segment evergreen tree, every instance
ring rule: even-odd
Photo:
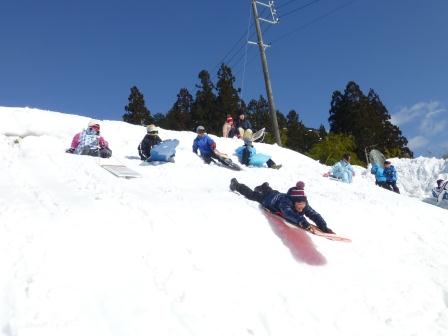
[[[349,82],[346,87],[344,94],[338,91],[334,92],[332,97],[329,121],[330,125],[330,132],[351,135],[354,139],[358,156],[364,158],[364,149],[374,147],[384,153],[393,151],[399,156],[408,157],[412,157],[412,153],[406,145],[408,141],[401,133],[398,127],[394,125],[390,122],[390,115],[377,94],[371,89],[366,97],[355,82]]]
[[[302,124],[299,120],[299,115],[295,110],[291,110],[286,117],[287,121],[287,140],[285,144],[286,147],[296,151],[302,152],[302,147],[304,140],[304,128]]]
[[[326,138],[327,134],[328,135],[325,128],[323,124],[321,124],[318,131],[319,137],[319,141],[320,141]]]
[[[167,128],[174,130],[187,130],[190,124],[191,110],[193,100],[192,96],[186,88],[181,88],[177,96],[177,99],[173,106],[167,114],[166,119]]]
[[[234,86],[235,79],[230,68],[224,64],[222,64],[218,72],[218,80],[216,86],[218,95],[217,96],[217,117],[215,117],[219,119],[218,125],[220,130],[228,114],[234,118],[238,117],[239,113],[244,111],[245,105],[241,101],[239,95],[240,89],[236,89]]]
[[[156,125],[162,128],[168,128],[167,120],[165,115],[162,113],[158,113],[154,115],[153,122]]]
[[[252,99],[247,106],[246,113],[247,111],[247,116],[250,121],[252,125],[253,130],[256,131],[264,127],[265,127],[267,132],[270,132],[271,125],[270,118],[269,105],[267,100],[260,94],[259,100]]]
[[[143,95],[135,85],[131,89],[131,93],[128,98],[129,103],[125,107],[125,113],[122,117],[124,121],[132,124],[141,125],[147,125],[152,123],[153,119],[150,112],[145,105],[145,101]]]
[[[195,85],[199,89],[196,93],[195,101],[193,103],[191,112],[190,129],[193,129],[199,125],[203,125],[209,133],[220,134],[223,122],[223,119],[217,109],[216,100],[216,96],[214,92],[214,85],[210,79],[210,75],[206,70],[202,70],[197,77],[200,79],[200,85]]]

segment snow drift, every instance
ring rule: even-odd
[[[292,335],[447,335],[448,328],[448,223],[446,210],[423,202],[435,178],[447,175],[447,162],[433,159],[393,160],[399,174],[400,195],[374,187],[372,176],[359,166],[353,185],[343,184],[321,177],[328,168],[303,155],[277,146],[257,144],[257,150],[266,153],[283,166],[281,170],[249,168],[236,172],[204,163],[190,151],[195,133],[160,130],[161,139],[180,139],[175,164],[144,166],[138,158],[137,146],[145,133],[145,128],[116,121],[102,121],[101,129],[113,152],[112,162],[120,162],[139,172],[143,178],[130,180],[117,178],[100,167],[97,158],[65,154],[72,136],[87,125],[89,118],[26,108],[0,108],[0,334],[10,336],[127,335]],[[233,177],[252,187],[268,180],[273,188],[285,191],[299,180],[304,180],[309,201],[337,233],[352,238],[352,243],[333,242],[287,227],[281,222],[268,220],[257,204],[229,191],[229,180]],[[219,150],[230,154],[240,144],[238,140],[215,138]]]

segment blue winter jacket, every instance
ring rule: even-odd
[[[256,166],[256,167],[260,167],[264,165],[271,157],[267,155],[261,153],[257,153],[255,148],[253,146],[249,145],[246,145],[239,147],[235,150],[235,154],[238,156],[239,160],[242,164]]]
[[[397,180],[397,176],[395,167],[392,165],[388,166],[390,167],[384,168],[384,174],[386,178],[387,182],[396,182]]]
[[[305,216],[309,217],[321,230],[326,231],[327,229],[327,225],[325,221],[319,213],[318,213],[307,204],[303,211],[301,212],[296,211],[294,207],[294,202],[285,194],[279,192],[274,190],[265,196],[262,202],[262,205],[271,211],[275,213],[280,212],[282,217],[293,224],[305,229],[309,227],[310,223],[306,220]]]
[[[216,143],[206,134],[202,136],[198,135],[195,139],[193,143],[193,152],[197,154],[199,148],[200,154],[203,157],[208,157],[212,156],[213,152],[214,151],[216,147]]]
[[[375,175],[375,178],[377,182],[386,182],[386,177],[384,173],[385,171],[385,169],[381,167],[377,164],[373,164],[372,168],[371,169],[371,173]]]

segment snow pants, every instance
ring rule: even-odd
[[[251,189],[247,186],[243,184],[239,183],[238,184],[236,190],[237,191],[248,199],[254,201],[255,201],[261,204],[267,195],[271,193],[274,190],[268,185],[267,181],[261,185],[254,188],[254,190]]]
[[[87,146],[85,147],[84,147],[80,154],[82,155],[86,155],[99,157],[104,158],[109,158],[112,156],[112,152],[109,148],[93,149]]]

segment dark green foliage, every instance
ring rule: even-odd
[[[124,121],[132,124],[141,125],[147,125],[152,123],[153,119],[150,112],[145,105],[144,96],[135,85],[131,89],[131,93],[128,99],[129,103],[125,107],[125,113],[122,117]]]
[[[313,145],[319,142],[323,138],[321,138],[319,130],[307,127],[299,120],[299,115],[295,110],[291,110],[286,117],[287,121],[287,138],[285,143],[286,147],[302,153],[307,153],[311,149]]]
[[[231,68],[223,64],[222,64],[218,72],[218,80],[216,85],[217,93],[217,115],[220,121],[220,128],[229,114],[235,119],[240,113],[244,111],[245,105],[241,103],[239,95],[240,89],[236,89],[234,86],[235,78],[232,73]]]
[[[221,115],[217,108],[216,96],[214,92],[214,85],[211,80],[209,74],[206,70],[202,70],[197,77],[200,79],[200,85],[195,85],[198,89],[191,111],[190,129],[195,129],[196,126],[203,125],[209,133],[220,134],[222,126],[225,120]]]
[[[296,151],[303,152],[302,147],[304,140],[304,128],[303,124],[299,120],[299,115],[295,110],[291,110],[286,117],[287,121],[287,139],[285,143],[285,146]]]
[[[377,94],[371,89],[366,97],[355,82],[349,82],[346,87],[344,94],[338,91],[334,91],[332,97],[329,121],[330,125],[330,132],[346,134],[353,136],[356,147],[355,151],[359,157],[364,158],[364,149],[374,147],[383,152],[393,152],[402,157],[412,157],[413,154],[407,146],[408,141],[402,134],[399,128],[390,122],[390,115]]]
[[[319,160],[320,163],[327,165],[332,165],[341,160],[344,153],[351,153],[351,163],[357,165],[365,165],[358,157],[355,152],[356,146],[353,137],[341,134],[330,133],[327,137],[320,142],[314,145],[308,153],[309,156],[315,159]]]
[[[167,114],[166,117],[166,124],[168,129],[175,130],[187,130],[190,124],[191,108],[193,103],[193,99],[190,93],[186,88],[181,88],[177,96],[177,99],[173,106]]]
[[[165,115],[161,113],[158,113],[154,115],[154,119],[153,123],[158,126],[162,128],[168,128],[168,123]]]
[[[253,130],[256,131],[264,127],[265,127],[267,132],[271,132],[271,122],[269,106],[268,101],[264,97],[260,95],[259,100],[252,99],[247,106],[247,117],[250,121],[252,125]]]

